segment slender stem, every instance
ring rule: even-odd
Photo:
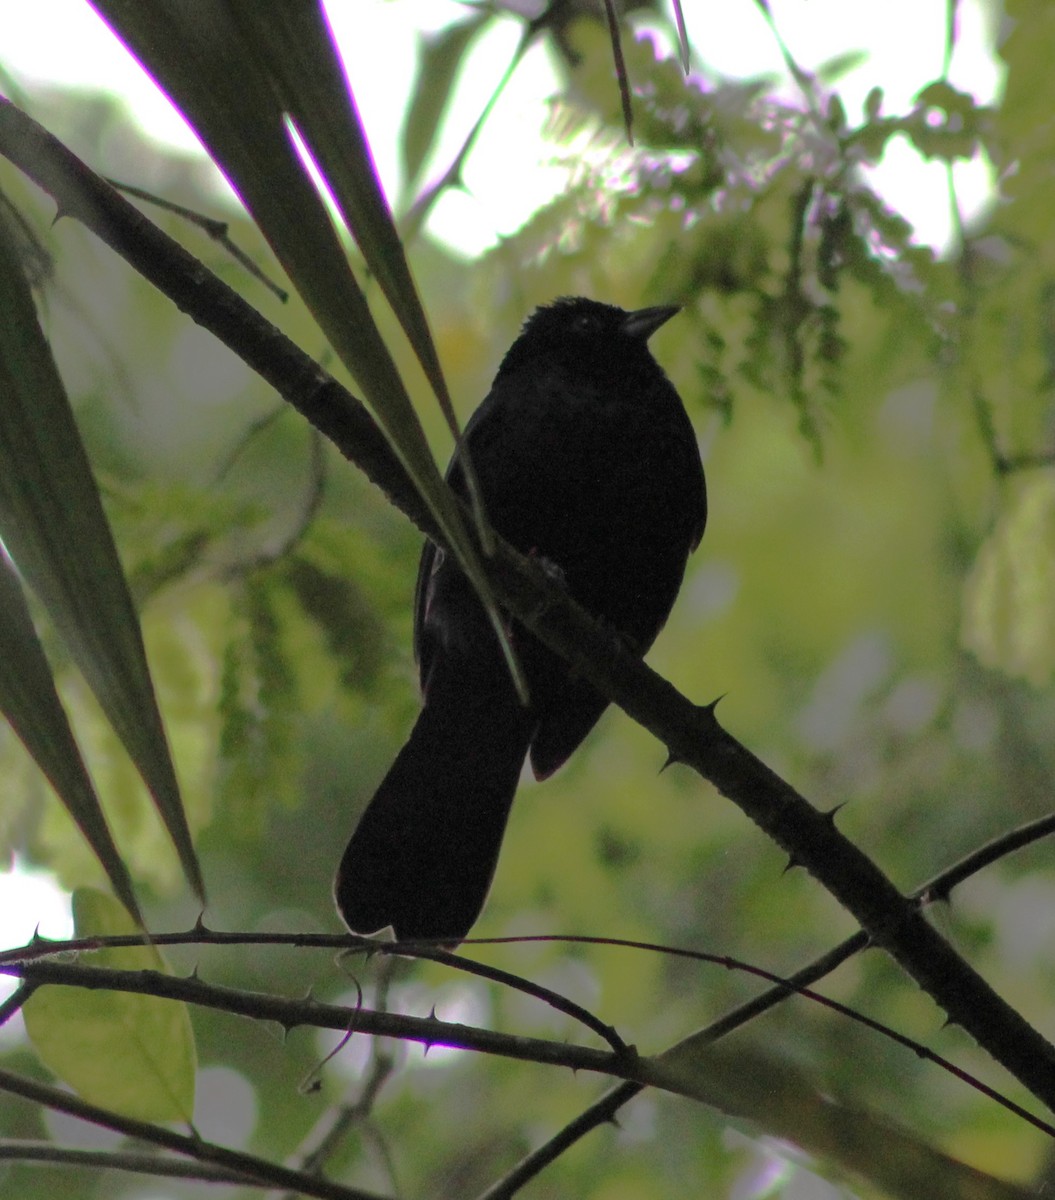
[[[381,1200],[377,1195],[309,1176],[246,1153],[228,1149],[192,1136],[177,1133],[162,1126],[122,1116],[70,1094],[7,1070],[0,1068],[0,1089],[38,1104],[163,1148],[183,1154],[196,1161],[218,1167],[262,1186],[286,1188],[322,1200]]]
[[[15,1162],[27,1162],[92,1168],[98,1171],[117,1170],[160,1177],[177,1178],[203,1182],[226,1183],[242,1186],[256,1186],[256,1177],[222,1168],[164,1158],[157,1154],[126,1151],[102,1151],[57,1146],[49,1142],[11,1139],[1,1139],[0,1144],[0,1161]]]

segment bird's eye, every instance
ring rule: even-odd
[[[596,331],[597,325],[596,321],[592,314],[584,314],[577,317],[574,323],[575,332],[583,335],[592,333]]]

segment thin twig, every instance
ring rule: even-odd
[[[587,1134],[603,1125],[613,1122],[618,1110],[645,1090],[643,1085],[625,1080],[609,1090],[543,1144],[527,1154],[515,1168],[491,1186],[478,1200],[508,1200],[552,1162]],[[821,980],[848,959],[868,946],[868,937],[859,931],[787,979],[786,983],[766,990],[751,1000],[739,1006],[692,1036],[715,1041],[786,1000],[796,992]],[[912,895],[922,904],[933,899],[947,899],[952,889],[972,875],[1011,853],[1055,832],[1055,814],[1048,814],[992,841],[922,884]]]
[[[177,1133],[162,1126],[120,1115],[53,1087],[0,1068],[0,1089],[51,1109],[187,1156],[195,1161],[226,1169],[241,1177],[269,1187],[284,1187],[321,1200],[379,1200],[376,1194],[311,1177],[246,1153],[225,1148],[197,1137]]]
[[[245,1017],[277,1023],[287,1030],[301,1026],[400,1039],[419,1043],[427,1049],[436,1046],[473,1050],[500,1057],[634,1078],[641,1060],[631,1048],[619,1054],[605,1050],[531,1037],[507,1034],[428,1017],[414,1017],[359,1007],[324,1003],[312,998],[291,998],[236,989],[206,982],[195,975],[175,976],[152,970],[136,970],[96,967],[76,962],[33,961],[20,963],[6,962],[0,972],[21,977],[38,986],[60,985],[158,996]]]
[[[629,1048],[613,1026],[604,1022],[582,1006],[557,992],[511,972],[451,953],[438,947],[426,947],[416,943],[394,942],[381,944],[377,947],[378,953],[407,955],[445,965],[453,969],[495,982],[541,1000],[555,1009],[572,1017],[605,1040],[616,1054],[626,1052]]]
[[[248,254],[240,249],[229,235],[229,222],[208,217],[194,210],[135,186],[111,178],[107,181],[119,191],[169,212],[200,228],[207,236],[225,249],[249,274],[260,282],[283,303],[288,302],[289,296],[287,291],[272,281]]]
[[[371,1064],[355,1100],[328,1110],[304,1140],[301,1147],[299,1169],[313,1175],[318,1173],[340,1147],[351,1130],[357,1127],[369,1128],[368,1122],[381,1091],[394,1070],[396,1059],[378,1038],[371,1043]],[[376,984],[375,1008],[380,1012],[388,1012],[388,991],[392,975],[399,962],[394,959],[383,960]],[[374,1137],[394,1191],[398,1195],[402,1190],[395,1186],[395,1170],[390,1151],[381,1133],[374,1130]],[[283,1200],[296,1200],[290,1192]]]
[[[15,990],[0,1006],[0,1026],[3,1025],[25,1005],[36,989],[33,985],[23,982]]]
[[[176,1160],[157,1154],[127,1151],[113,1151],[91,1150],[58,1146],[46,1141],[2,1139],[0,1143],[0,1161],[32,1162],[53,1165],[80,1166],[100,1171],[117,1170],[160,1177],[177,1178],[200,1182],[227,1183],[242,1186],[255,1186],[258,1182],[257,1177],[219,1167],[213,1167]]]
[[[627,140],[630,145],[634,145],[633,132],[633,115],[629,79],[621,42],[621,33],[618,14],[613,0],[603,0],[613,56],[613,62],[617,79]]]

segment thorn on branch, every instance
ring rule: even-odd
[[[831,828],[835,829],[835,819],[837,814],[846,806],[846,801],[836,805],[829,810],[821,814],[824,819]]]
[[[668,747],[667,757],[661,766],[658,773],[662,774],[671,766],[677,764],[683,764],[686,760]]]
[[[390,953],[393,943],[380,941],[375,938],[352,934],[350,938],[352,942],[345,954],[361,953],[367,962],[374,956]]]
[[[617,1052],[617,1057],[626,1062],[632,1063],[637,1062],[640,1058],[636,1045],[621,1042],[620,1048]]]
[[[918,896],[917,901],[920,907],[943,903],[952,907],[952,885],[943,885],[939,884],[927,889]]]

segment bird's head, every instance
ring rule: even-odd
[[[594,371],[606,368],[620,370],[642,360],[653,361],[647,347],[648,338],[680,309],[675,306],[657,306],[628,311],[617,306],[581,297],[563,297],[536,309],[526,321],[519,336],[506,355],[499,373],[516,370],[545,358]]]

